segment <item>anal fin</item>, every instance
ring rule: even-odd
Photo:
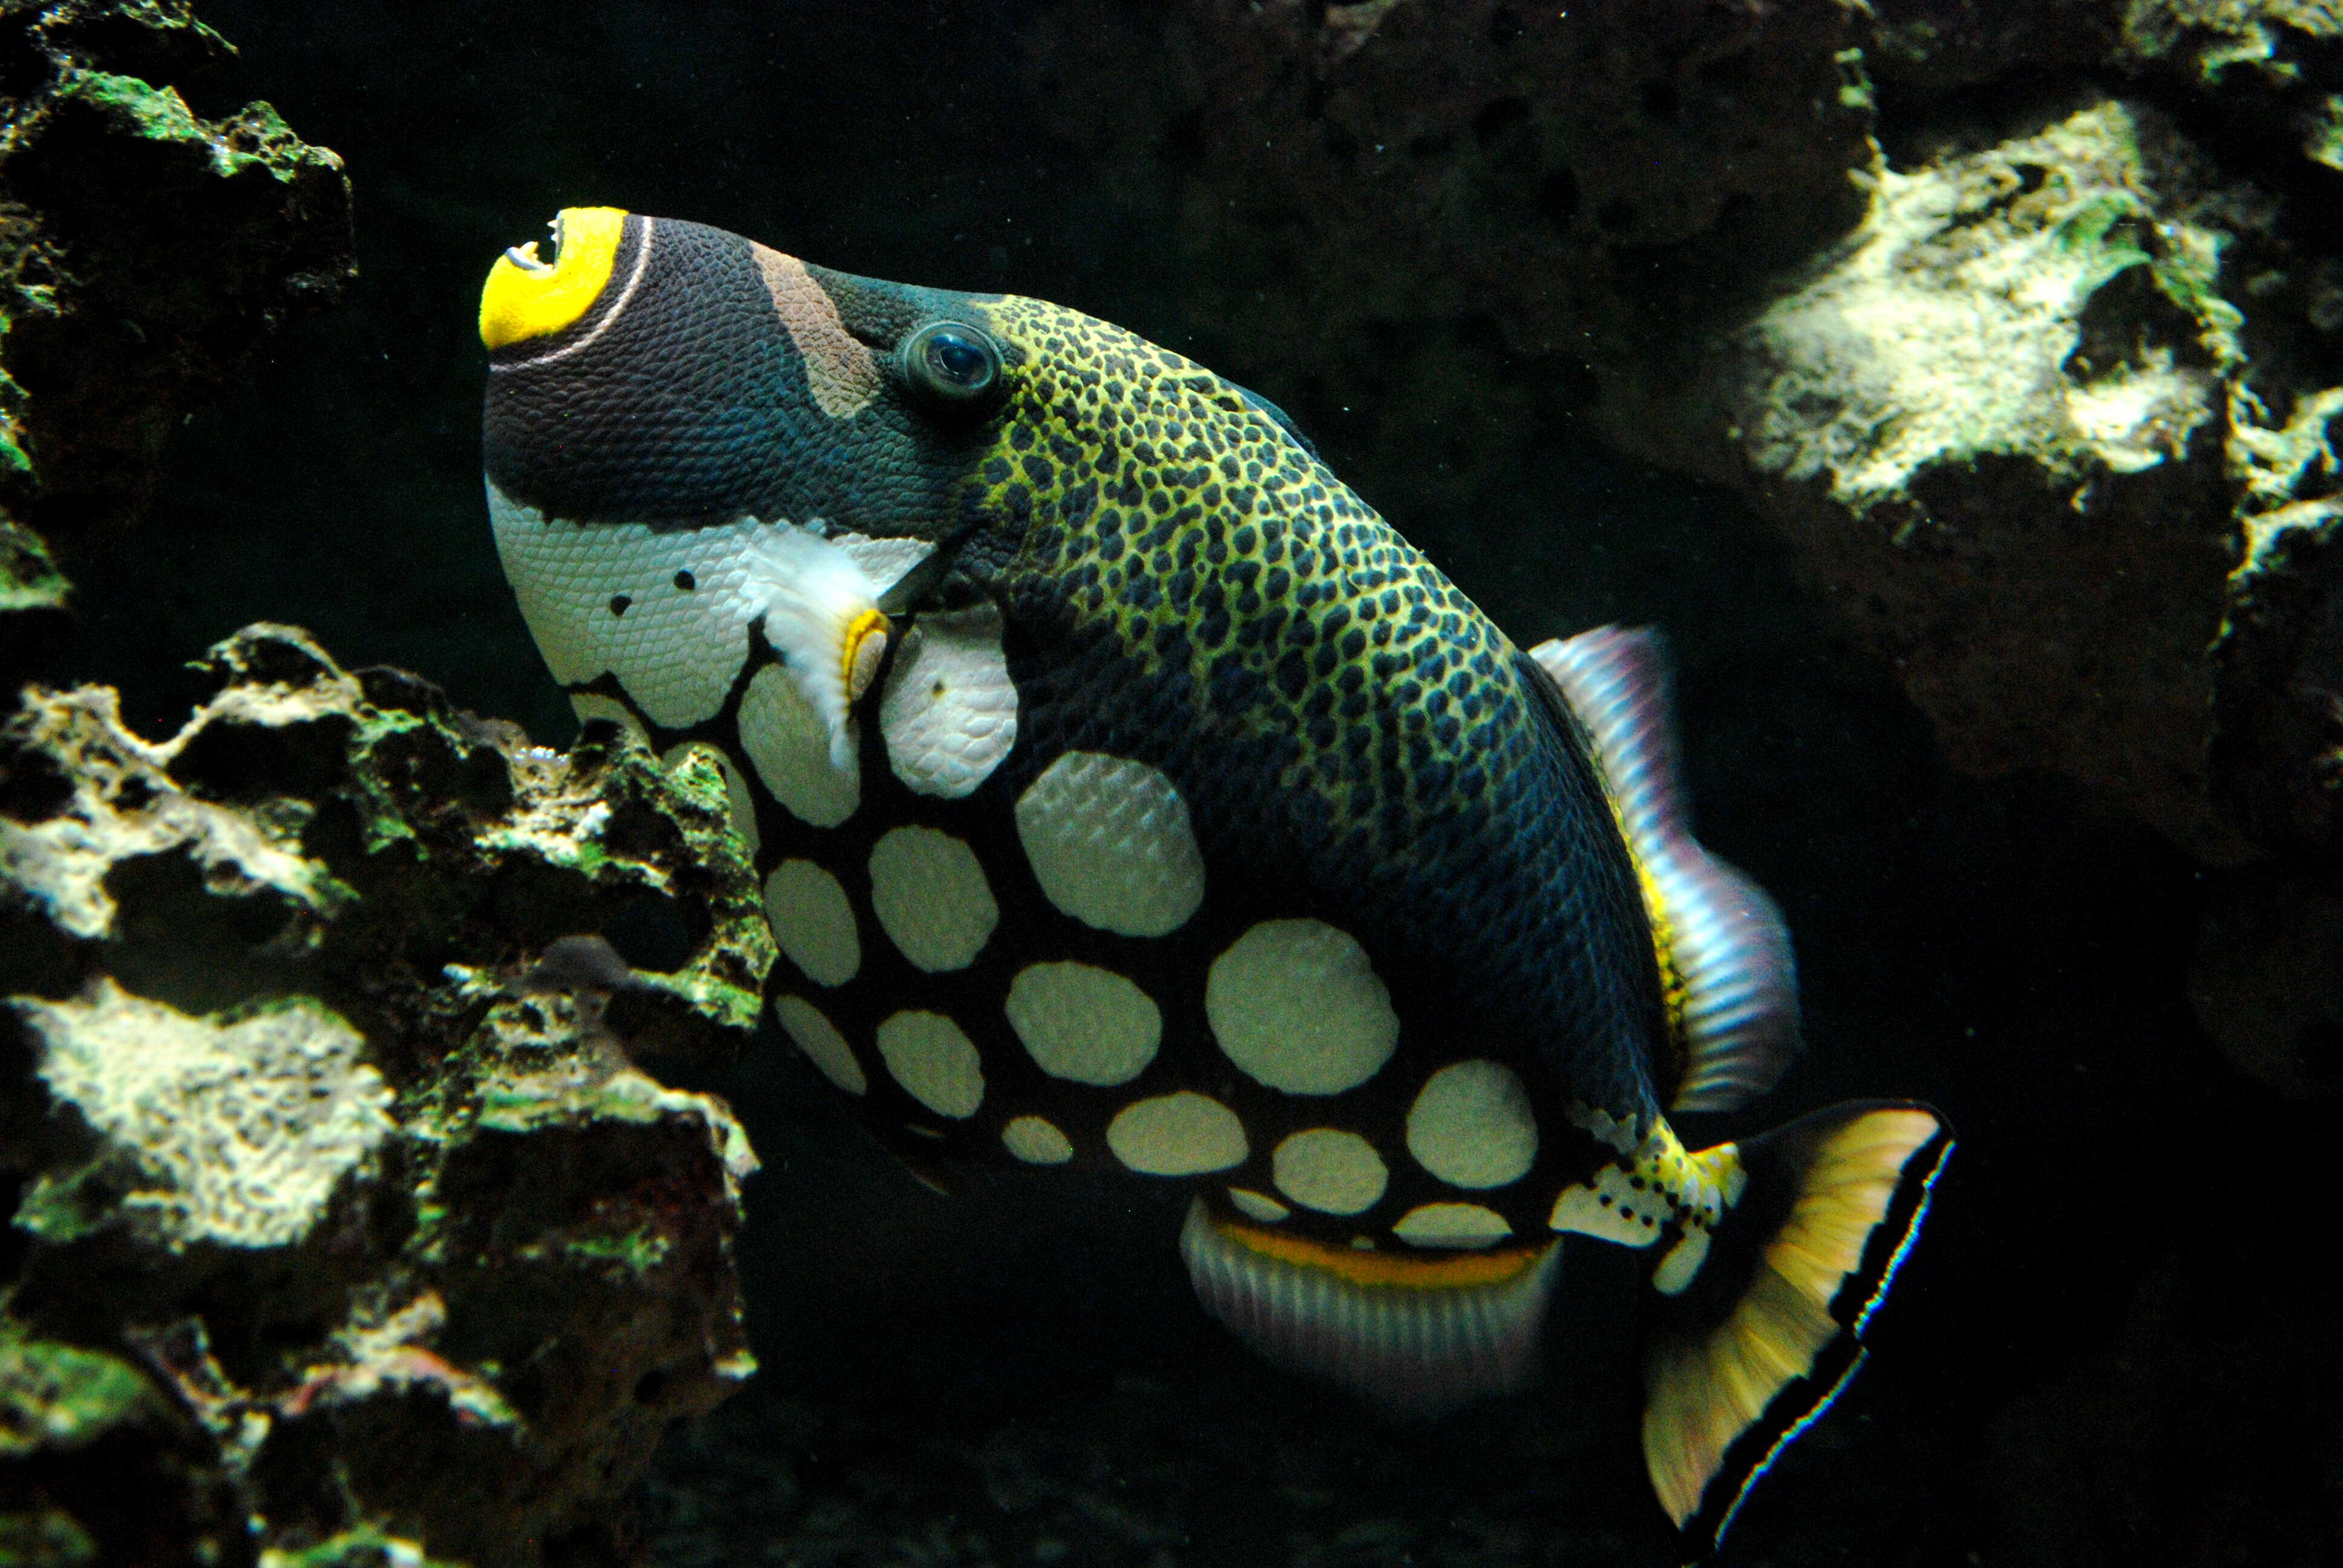
[[[1434,1254],[1362,1252],[1298,1238],[1215,1213],[1200,1199],[1192,1205],[1182,1236],[1182,1251],[1202,1304],[1253,1350],[1287,1369],[1328,1381],[1396,1414],[1430,1418],[1523,1386],[1535,1371],[1539,1328],[1558,1272],[1560,1243],[1550,1241],[1534,1249]]]
[[[1656,631],[1604,627],[1565,639],[1552,639],[1529,651],[1583,723],[1642,879],[1684,1061],[1671,1111],[1727,1111],[1770,1088],[1797,1052],[1799,1035],[1795,962],[1786,925],[1774,901],[1745,874],[1707,851],[1691,834],[1675,734],[1664,640]]]
[[[1865,1360],[1863,1335],[1919,1232],[1936,1181],[1954,1145],[1948,1128],[1937,1112],[1913,1103],[1868,1103],[1834,1107],[1737,1146],[1747,1184],[1688,1286],[1663,1302],[1647,1353],[1643,1439],[1647,1467],[1662,1503],[1699,1556],[1715,1547],[1753,1487],[1785,1449],[1825,1412]]]

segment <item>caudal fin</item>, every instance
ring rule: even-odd
[[[1829,1407],[1866,1358],[1862,1338],[1921,1229],[1933,1189],[1954,1146],[1949,1128],[1936,1111],[1916,1104],[1872,1102],[1830,1108],[1737,1147],[1746,1183],[1694,1278],[1664,1302],[1647,1352],[1643,1438],[1647,1468],[1661,1502],[1697,1557],[1714,1549],[1755,1485],[1785,1450]]]

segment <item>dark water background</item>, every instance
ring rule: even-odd
[[[478,481],[476,290],[488,261],[567,205],[612,205],[712,222],[829,266],[909,282],[1035,294],[1121,322],[1283,401],[1342,472],[1523,644],[1611,619],[1665,626],[1680,655],[1684,734],[1704,839],[1767,884],[1787,908],[1802,959],[1811,1055],[1748,1121],[1685,1129],[1697,1142],[1854,1094],[1920,1095],[1950,1112],[1964,1145],[1855,1391],[1745,1519],[1738,1556],[1783,1563],[2279,1562],[2336,1534],[2333,1312],[2305,1271],[2324,1249],[2323,1116],[2282,1105],[2229,1070],[2193,1025],[2183,993],[2197,884],[2181,856],[2049,782],[1954,776],[1888,676],[1844,644],[1735,499],[1605,456],[1577,434],[1565,395],[1415,451],[1378,439],[1379,381],[1327,390],[1182,319],[1171,216],[1177,169],[1105,169],[1035,113],[1017,45],[1027,5],[437,3],[208,0],[201,10],[244,54],[188,94],[206,116],[259,95],[350,165],[364,275],[345,308],[277,337],[255,383],[187,425],[143,552],[90,586],[91,658],[151,730],[185,707],[174,661],[252,618],[307,624],[347,663],[398,662],[556,743],[572,729],[495,563]],[[698,1446],[679,1445],[653,1513],[675,1560],[881,1562],[1385,1563],[1666,1562],[1668,1543],[1635,1452],[1633,1278],[1591,1257],[1554,1327],[1544,1389],[1428,1428],[1392,1428],[1253,1363],[1194,1309],[1172,1244],[1182,1199],[1150,1186],[976,1173],[950,1201],[917,1188],[843,1121],[811,1074],[771,1039],[727,1082],[765,1160],[743,1248],[763,1375]],[[1523,363],[1507,374],[1569,382],[1573,367]]]

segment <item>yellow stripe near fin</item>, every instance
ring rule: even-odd
[[[1861,1338],[1919,1231],[1935,1185],[1954,1144],[1939,1114],[1912,1103],[1835,1107],[1739,1146],[1749,1186],[1691,1282],[1665,1306],[1646,1357],[1644,1442],[1648,1472],[1662,1503],[1697,1558],[1712,1552],[1755,1485],[1783,1451],[1825,1412],[1865,1358]]]

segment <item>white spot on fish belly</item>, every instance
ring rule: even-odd
[[[867,1077],[847,1041],[820,1010],[798,996],[783,996],[773,1004],[776,1018],[801,1050],[836,1088],[851,1094],[861,1095],[867,1091]]]
[[[1654,1272],[1652,1282],[1654,1289],[1664,1295],[1674,1296],[1681,1293],[1695,1277],[1710,1246],[1710,1232],[1704,1229],[1693,1229],[1684,1232],[1680,1241],[1665,1254]]]
[[[999,908],[973,850],[960,839],[929,827],[893,828],[874,846],[870,859],[873,910],[889,937],[911,963],[929,973],[961,970],[975,959],[999,922]]]
[[[910,1010],[895,1013],[878,1027],[876,1042],[891,1076],[914,1100],[940,1115],[961,1120],[974,1114],[985,1092],[980,1056],[975,1047],[951,1019],[930,1011]]]
[[[1110,1149],[1126,1167],[1140,1173],[1167,1176],[1189,1175],[1231,1168],[1245,1161],[1250,1151],[1243,1128],[1235,1112],[1211,1098],[1188,1091],[1140,1101],[1126,1106],[1110,1123],[1106,1133]]]
[[[880,706],[880,720],[893,773],[912,791],[953,799],[971,794],[1012,749],[1017,732],[1017,696],[1001,648],[1002,620],[999,608],[987,604],[969,610],[923,614],[911,628],[890,669]]]
[[[1084,963],[1068,961],[1036,964],[1023,969],[1012,982],[1006,1003],[1007,1018],[1039,1066],[1053,1077],[1097,1086],[1116,1086],[1135,1080],[1155,1057],[1161,1036],[1161,1009],[1140,987],[1120,974]]]
[[[1278,1190],[1302,1206],[1327,1213],[1351,1215],[1363,1212],[1382,1198],[1389,1178],[1384,1161],[1366,1140],[1354,1132],[1331,1129],[1312,1129],[1290,1135],[1278,1145],[1272,1155],[1273,1178]]]
[[[856,919],[840,882],[829,871],[807,859],[785,860],[769,875],[764,887],[765,910],[782,951],[812,980],[828,988],[851,981],[860,968],[860,951]]]
[[[1058,910],[1094,928],[1126,936],[1160,937],[1176,930],[1193,914],[1203,898],[1204,870],[1185,803],[1166,776],[1142,762],[1092,752],[1070,751],[1057,759],[1027,788],[1015,806],[1018,832],[1038,882]]]
[[[1667,1211],[1657,1191],[1634,1189],[1626,1171],[1612,1164],[1598,1171],[1588,1184],[1567,1187],[1558,1196],[1549,1219],[1551,1230],[1570,1231],[1631,1247],[1651,1246],[1658,1238],[1657,1220]]]
[[[1011,1153],[1021,1161],[1032,1164],[1051,1165],[1065,1163],[1072,1158],[1073,1147],[1063,1132],[1046,1119],[1032,1114],[1012,1119],[1003,1130],[1002,1141]]]
[[[647,740],[647,732],[640,719],[620,701],[598,693],[580,692],[570,694],[569,699],[580,725],[598,719],[617,723]]]
[[[1255,924],[1213,962],[1208,975],[1206,1001],[1209,1022],[1222,1049],[1238,1067],[1264,1086],[1288,1093],[1330,1095],[1355,1088],[1373,1076],[1393,1053],[1400,1027],[1386,990],[1360,945],[1347,933],[1314,919],[1286,919]]]
[[[1495,1061],[1476,1059],[1450,1064],[1433,1074],[1409,1111],[1405,1131],[1410,1153],[1433,1176],[1453,1186],[1473,1189],[1494,1188],[1514,1181],[1531,1170],[1539,1139],[1528,1096],[1513,1070]]]
[[[752,677],[737,716],[740,744],[768,791],[788,810],[812,828],[834,828],[850,817],[859,803],[860,761],[852,755],[843,771],[831,765],[828,729],[787,671],[778,665],[766,665]],[[846,721],[851,735],[858,722],[850,718]]]
[[[1393,1234],[1418,1247],[1472,1250],[1491,1246],[1513,1233],[1509,1222],[1493,1210],[1473,1203],[1439,1202],[1415,1206],[1393,1225]]]

